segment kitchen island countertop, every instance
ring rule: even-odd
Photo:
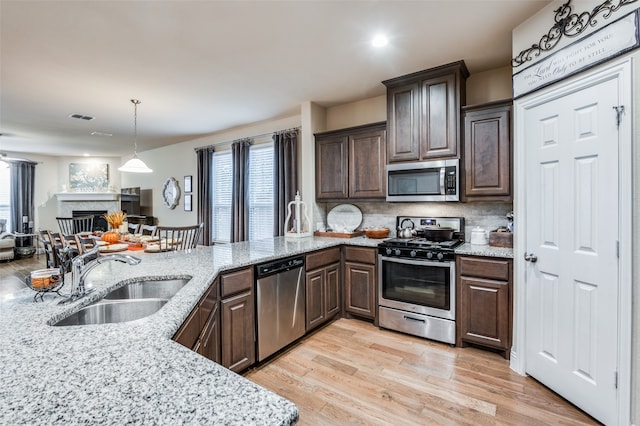
[[[295,423],[298,417],[297,407],[292,403],[170,340],[220,271],[249,266],[260,262],[344,244],[375,246],[379,242],[362,238],[351,239],[317,238],[288,239],[279,238],[199,248],[190,253],[175,252],[147,254],[139,265],[131,266],[116,262],[107,262],[98,266],[87,277],[87,287],[94,289],[93,293],[75,302],[61,305],[59,296],[46,293],[43,302],[34,302],[34,292],[25,288],[0,299],[0,382],[0,424],[200,424],[285,425]],[[140,320],[115,324],[56,327],[49,325],[104,296],[111,288],[144,278],[173,278],[191,277],[190,282],[156,313]]]
[[[97,267],[87,276],[87,287],[94,290],[92,294],[70,304],[60,304],[61,297],[46,293],[43,302],[34,302],[34,292],[26,288],[0,298],[0,379],[3,385],[0,391],[0,421],[6,424],[164,424],[287,425],[297,422],[298,412],[295,404],[170,340],[219,272],[344,244],[375,248],[382,240],[363,237],[351,238],[312,237],[296,239],[278,237],[273,239],[202,247],[189,253],[177,252],[147,254],[139,265],[131,266],[116,262],[107,262]],[[111,289],[129,282],[149,278],[185,278],[192,278],[164,307],[154,314],[139,320],[115,324],[57,327],[49,325],[102,297]],[[475,246],[461,245],[463,253],[486,255]],[[509,257],[505,248],[500,257]]]

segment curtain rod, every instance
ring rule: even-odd
[[[300,130],[300,127],[296,127],[287,129],[284,130],[274,131],[256,135],[240,138],[236,139],[232,141],[228,141],[220,142],[200,147],[193,148],[196,152],[199,151],[213,148],[223,146],[230,145],[234,142],[246,139],[251,139],[264,137],[273,135],[274,134],[290,132],[296,131],[296,132]]]

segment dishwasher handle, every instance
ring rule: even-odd
[[[256,278],[259,278],[275,274],[281,272],[287,271],[304,266],[304,256],[299,257],[283,259],[267,263],[260,264],[256,266]]]

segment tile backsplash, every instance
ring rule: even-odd
[[[491,231],[499,226],[507,226],[506,214],[514,209],[512,203],[453,203],[449,202],[419,203],[354,202],[348,203],[355,205],[362,211],[363,217],[361,228],[376,226],[382,226],[390,228],[393,236],[396,225],[396,216],[416,216],[465,217],[465,234],[468,241],[472,230],[476,225]],[[325,224],[326,224],[326,215],[331,209],[341,203],[318,203],[318,209]]]

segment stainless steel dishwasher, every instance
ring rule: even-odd
[[[305,280],[304,256],[299,256],[256,265],[256,290],[257,330],[257,356],[259,362],[304,335],[305,331]]]

